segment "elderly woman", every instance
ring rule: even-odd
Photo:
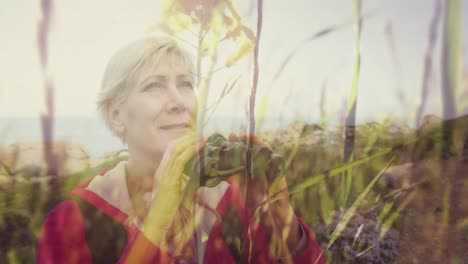
[[[105,72],[98,104],[108,126],[128,147],[129,157],[112,168],[90,179],[76,187],[72,193],[73,198],[58,205],[47,216],[40,241],[37,258],[37,263],[254,263],[294,262],[299,263],[325,263],[324,257],[314,238],[312,231],[292,212],[287,193],[282,191],[280,199],[257,210],[253,218],[253,212],[264,199],[267,190],[254,182],[247,190],[250,198],[245,202],[241,191],[245,184],[233,176],[213,187],[200,187],[196,193],[196,199],[188,199],[189,203],[182,203],[184,190],[188,176],[184,174],[185,165],[204,146],[204,141],[197,137],[195,128],[197,107],[193,65],[189,55],[172,40],[163,38],[148,38],[134,42],[118,51],[111,59]],[[279,182],[279,188],[287,186],[284,179]]]

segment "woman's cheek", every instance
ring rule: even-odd
[[[194,92],[192,95],[192,98],[190,100],[190,109],[192,113],[194,113],[196,119],[196,117],[198,109],[198,102],[197,97]]]

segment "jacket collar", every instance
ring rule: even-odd
[[[114,167],[108,171],[94,177],[86,181],[79,185],[72,191],[72,195],[77,196],[99,209],[109,216],[117,220],[122,223],[132,218],[135,216],[128,190],[126,180],[126,169],[127,161],[121,161]]]

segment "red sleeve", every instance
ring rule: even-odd
[[[36,258],[36,263],[41,264],[54,264],[58,263],[83,264],[93,264],[91,253],[88,247],[86,240],[83,218],[79,206],[73,201],[65,201],[60,204],[49,213],[44,224],[38,248],[38,252]],[[148,239],[144,235],[142,232],[134,231],[120,259],[117,263],[174,263],[175,261],[168,255],[163,252]]]
[[[317,242],[316,242],[314,234],[310,228],[301,218],[297,218],[302,228],[306,233],[301,235],[306,236],[307,243],[307,247],[305,249],[301,250],[293,257],[294,263],[305,263],[322,264],[326,264],[326,258]]]
[[[85,233],[83,219],[80,209],[74,201],[65,201],[60,204],[49,213],[44,224],[38,247],[38,252],[36,258],[36,263],[42,264],[55,263],[79,263],[81,264],[92,263],[91,255],[88,247],[86,243]]]

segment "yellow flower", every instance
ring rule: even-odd
[[[246,56],[253,50],[254,46],[254,44],[248,41],[244,40],[237,51],[236,51],[230,55],[226,62],[226,66],[229,67],[233,66],[233,65]]]

